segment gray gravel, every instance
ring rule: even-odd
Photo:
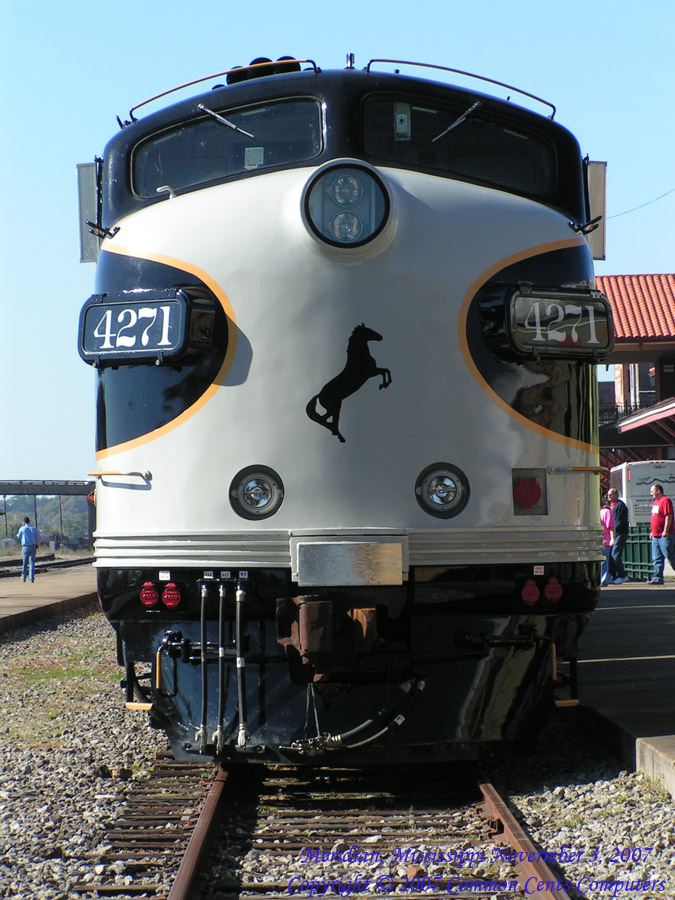
[[[102,614],[50,619],[41,624],[23,628],[0,637],[0,861],[0,897],[18,900],[69,900],[78,896],[69,889],[75,883],[89,880],[99,862],[92,853],[100,841],[107,823],[119,808],[121,795],[133,790],[135,780],[143,777],[158,750],[166,749],[166,738],[148,727],[145,714],[125,711],[119,683],[121,670],[116,666],[114,634]]]
[[[675,900],[675,802],[665,790],[641,773],[627,771],[599,745],[575,729],[573,714],[556,712],[528,753],[513,753],[489,769],[499,786],[507,790],[513,810],[539,848],[549,852],[548,865],[560,877],[573,897],[598,898],[655,898]]]
[[[166,749],[166,738],[147,727],[145,714],[125,711],[119,684],[120,670],[115,663],[114,634],[99,612],[73,617],[59,617],[0,636],[0,897],[21,900],[76,900],[72,885],[101,875],[95,853],[107,823],[119,808],[120,797],[133,790],[136,780],[143,778],[157,751]],[[542,848],[557,854],[551,865],[563,880],[589,900],[646,898],[675,899],[675,802],[644,776],[625,771],[597,745],[574,734],[563,719],[554,720],[526,757],[520,752],[492,762],[489,768],[500,786],[508,788],[514,808]]]

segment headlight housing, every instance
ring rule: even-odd
[[[470,494],[469,482],[463,472],[457,467],[449,463],[439,462],[426,467],[417,478],[415,485],[415,495],[418,503],[424,511],[438,518],[450,518],[456,516],[464,509],[468,502]]]
[[[241,470],[232,480],[229,491],[230,504],[236,513],[242,517],[251,520],[257,520],[267,518],[275,514],[283,502],[284,494],[284,486],[278,474],[270,468],[258,465],[254,465]]]
[[[374,239],[384,228],[389,217],[390,205],[389,197],[383,183],[374,171],[358,164],[344,163],[320,170],[307,184],[303,197],[303,204],[305,219],[312,233],[329,245],[339,247],[359,247]]]

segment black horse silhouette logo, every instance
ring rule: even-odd
[[[307,404],[306,411],[309,418],[330,430],[342,443],[346,440],[339,430],[339,417],[343,400],[361,388],[370,377],[381,376],[380,390],[389,386],[392,380],[389,369],[378,367],[368,348],[368,342],[383,340],[382,335],[362,324],[355,327],[348,341],[347,348],[347,361],[342,371],[325,385]],[[318,412],[317,403],[325,409],[325,413]]]

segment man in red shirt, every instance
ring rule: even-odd
[[[671,565],[675,569],[675,543],[673,506],[671,500],[666,497],[660,484],[653,484],[650,490],[654,502],[651,509],[651,545],[653,568],[653,576],[649,584],[664,585],[664,573],[665,561],[667,557]]]

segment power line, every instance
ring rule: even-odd
[[[655,198],[640,205],[620,213],[605,217],[607,220],[622,216],[645,207],[665,197],[674,192],[675,192],[675,188],[673,188]]]

